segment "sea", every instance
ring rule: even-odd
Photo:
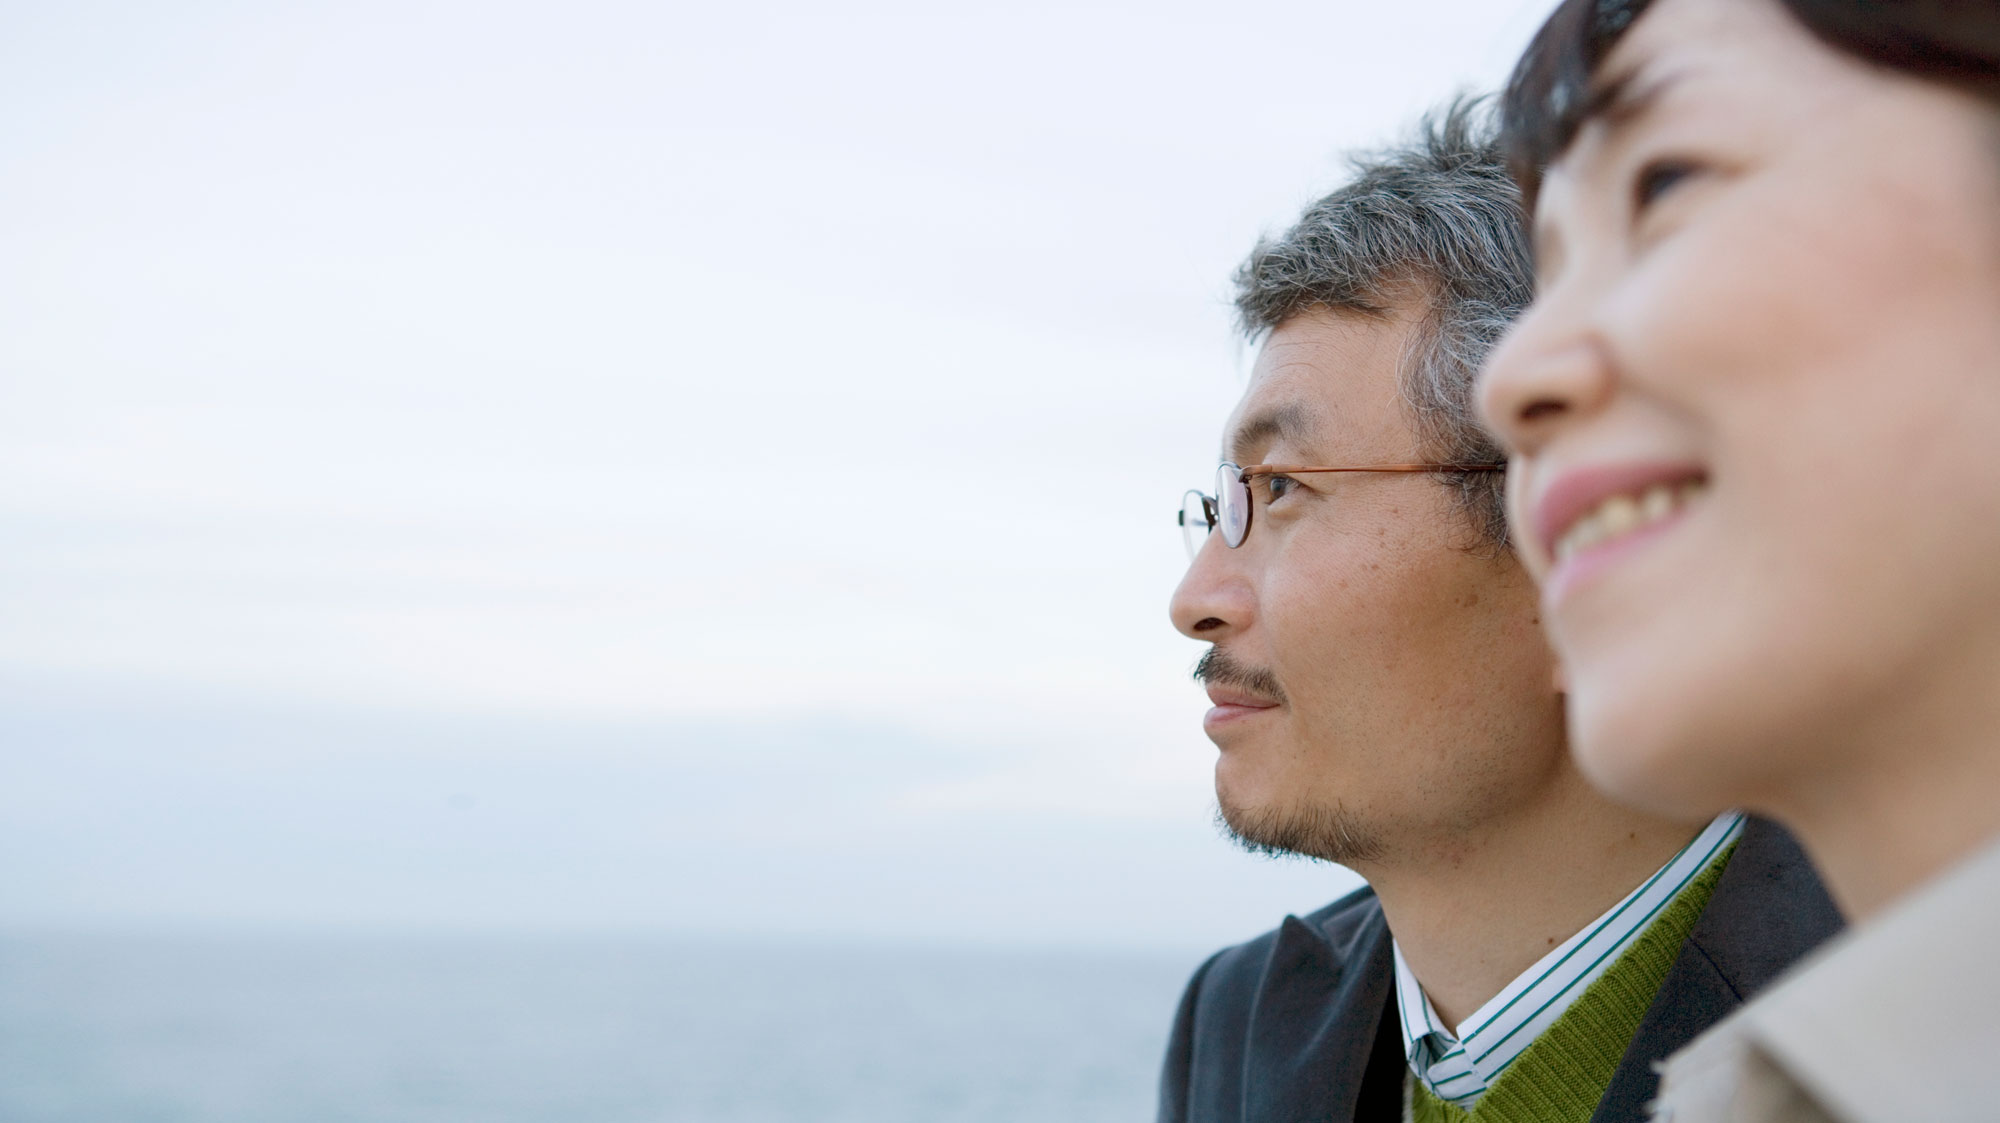
[[[13,1123],[693,1123],[1132,1121],[1152,1118],[1160,1059],[1176,1000],[1200,953],[871,946],[800,939],[697,940],[653,938],[47,933],[0,934],[0,1120]]]

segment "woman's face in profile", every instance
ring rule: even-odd
[[[1545,620],[1566,668],[1574,749],[1586,773],[1615,796],[1662,811],[1697,815],[1735,804],[1796,815],[1810,802],[1848,799],[1853,780],[1897,765],[1898,748],[2000,697],[2000,431],[2000,125],[1990,104],[1935,83],[1879,69],[1820,44],[1774,0],[1660,0],[1625,34],[1595,76],[1594,90],[1615,91],[1546,175],[1535,212],[1539,299],[1490,360],[1480,391],[1488,419],[1515,451],[1509,506],[1527,562],[1544,586]]]

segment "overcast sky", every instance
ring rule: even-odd
[[[0,923],[798,931],[860,937],[1195,945],[1246,936],[1347,888],[1342,870],[1240,856],[1216,837],[1194,645],[1171,631],[1164,607],[1185,560],[1170,517],[1182,489],[1204,483],[1250,357],[1231,338],[1226,277],[1257,237],[1339,180],[1341,151],[1382,142],[1453,90],[1498,84],[1549,0],[1184,4],[527,4],[396,2],[12,5],[0,19],[0,874]]]

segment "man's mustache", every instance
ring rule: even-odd
[[[1193,671],[1193,678],[1199,683],[1236,687],[1265,697],[1274,703],[1283,704],[1286,700],[1285,694],[1274,674],[1263,668],[1249,666],[1237,660],[1217,644],[1200,657]]]

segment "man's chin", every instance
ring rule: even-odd
[[[1374,832],[1343,807],[1315,805],[1264,805],[1236,803],[1219,791],[1216,821],[1218,828],[1237,844],[1253,854],[1276,857],[1301,856],[1349,866],[1378,857],[1382,847]]]

